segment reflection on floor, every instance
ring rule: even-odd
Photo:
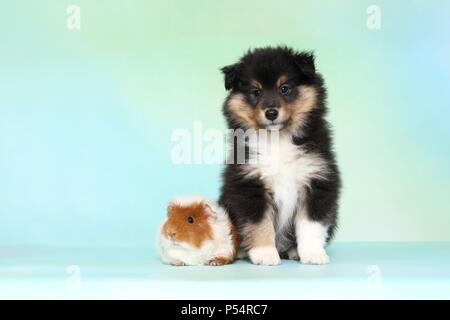
[[[36,247],[0,247],[0,299],[208,299],[423,299],[450,299],[450,243],[333,243],[328,249],[332,262],[325,266],[303,265],[297,262],[284,260],[281,266],[273,267],[254,266],[247,261],[238,261],[232,265],[220,267],[175,267],[162,265],[151,248],[58,248]]]

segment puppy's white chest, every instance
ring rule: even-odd
[[[292,216],[296,208],[298,201],[298,192],[300,185],[300,181],[295,176],[295,163],[288,163],[280,165],[277,171],[272,175],[268,175],[265,179],[272,192],[274,201],[277,209],[277,229],[281,229],[289,220]]]
[[[302,178],[297,176],[299,174],[298,170],[299,162],[301,155],[297,148],[291,143],[285,140],[280,140],[278,144],[267,145],[267,149],[260,149],[260,173],[261,177],[265,182],[267,188],[271,191],[277,210],[277,226],[279,230],[287,223],[294,213],[298,200],[298,192]]]
[[[280,138],[277,143],[272,143],[264,145],[258,146],[258,160],[253,168],[255,172],[263,181],[272,194],[274,203],[277,209],[277,227],[280,231],[292,217],[299,202],[299,192],[302,186],[309,185],[312,178],[321,176],[325,169],[325,161],[315,153],[308,153],[292,143],[290,137],[287,138]]]

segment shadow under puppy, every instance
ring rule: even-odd
[[[167,211],[167,220],[163,226],[159,235],[159,241],[158,246],[161,258],[164,263],[180,266],[187,265],[207,265],[218,266],[232,263],[235,259],[239,245],[238,236],[235,228],[224,209],[214,202],[201,197],[181,197],[173,200],[169,203]]]
[[[223,113],[231,130],[248,132],[266,130],[269,137],[264,146],[253,139],[235,139],[231,156],[234,163],[227,164],[223,176],[223,184],[219,202],[228,212],[239,233],[242,245],[253,264],[274,265],[280,264],[280,254],[307,264],[325,264],[330,261],[324,247],[332,237],[336,228],[340,177],[333,150],[329,125],[324,117],[326,113],[326,93],[322,76],[316,72],[313,54],[305,52],[298,52],[286,47],[268,47],[249,51],[237,63],[224,67],[225,87],[230,92],[223,106]],[[245,149],[245,162],[237,163],[236,151],[243,145]]]

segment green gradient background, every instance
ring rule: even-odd
[[[201,120],[206,128],[225,128],[220,109],[225,93],[219,68],[233,62],[248,48],[265,45],[287,44],[299,49],[314,50],[317,56],[317,67],[325,77],[329,92],[330,120],[335,130],[336,149],[345,184],[341,204],[341,226],[336,239],[343,241],[450,241],[450,84],[450,3],[446,1],[375,1],[382,9],[382,30],[367,30],[366,25],[368,1],[117,1],[75,1],[81,8],[81,31],[69,31],[66,27],[66,6],[71,3],[63,1],[19,1],[1,3],[0,19],[0,245],[152,245],[157,227],[164,219],[166,201],[178,194],[202,194],[217,198],[221,165],[173,165],[170,160],[171,132],[178,128],[192,129],[194,121]]]

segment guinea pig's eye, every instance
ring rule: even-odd
[[[193,224],[195,221],[193,217],[191,216],[190,215],[187,219],[187,221],[189,224]]]
[[[289,85],[283,85],[281,86],[280,86],[279,90],[281,94],[286,95],[290,93],[290,89],[291,90]]]
[[[253,91],[253,95],[258,98],[259,97],[260,97],[262,93],[261,90],[258,89],[254,89]]]

